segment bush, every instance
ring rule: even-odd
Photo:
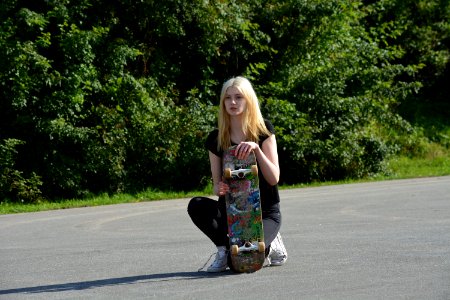
[[[8,199],[13,202],[32,203],[38,202],[42,196],[40,188],[43,183],[38,175],[31,173],[29,178],[25,178],[23,173],[15,168],[15,161],[17,152],[16,147],[24,144],[24,142],[16,139],[7,139],[0,142],[0,168],[1,172],[0,177],[0,199],[6,200]]]
[[[282,181],[292,183],[368,176],[383,171],[385,157],[395,152],[421,154],[429,138],[435,142],[449,142],[445,131],[431,135],[432,125],[422,130],[413,127],[398,114],[400,110],[406,118],[415,114],[425,94],[420,94],[422,85],[429,92],[435,88],[443,111],[448,106],[442,101],[449,84],[444,84],[448,71],[448,2],[436,1],[415,3],[392,0],[361,2],[339,0],[323,1],[284,0],[244,1],[140,1],[133,3],[124,0],[42,1],[26,1],[8,0],[0,6],[0,87],[0,138],[2,142],[2,196],[19,201],[37,201],[41,196],[47,199],[81,197],[95,193],[112,193],[144,190],[149,187],[168,189],[189,189],[205,185],[210,175],[207,153],[203,145],[206,135],[215,126],[220,86],[229,77],[243,74],[251,79],[260,97],[265,116],[276,126],[282,171]],[[417,17],[411,7],[419,9]],[[404,109],[413,103],[411,111]]]

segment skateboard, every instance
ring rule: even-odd
[[[230,255],[233,272],[248,273],[254,272],[262,268],[265,258],[265,249],[259,187],[258,170],[256,163],[256,158],[253,152],[244,160],[239,160],[235,155],[236,145],[224,151],[223,158],[224,181],[228,184],[230,191],[225,195],[227,215],[228,234],[230,245]]]

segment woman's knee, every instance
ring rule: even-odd
[[[196,215],[200,208],[201,207],[202,197],[193,197],[189,202],[187,208],[188,213],[190,216],[195,215]]]

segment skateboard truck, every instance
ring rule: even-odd
[[[240,247],[237,246],[239,245],[232,245],[230,249],[232,255],[236,255],[241,252],[244,252],[257,251],[261,253],[265,251],[265,243],[263,242],[252,243],[250,242],[246,242]]]
[[[232,170],[229,168],[225,168],[224,171],[224,177],[227,179],[236,178],[243,179],[248,174],[252,174],[255,176],[259,175],[258,174],[258,170],[257,165],[253,165],[252,164],[251,169],[246,169],[242,168],[237,170]]]

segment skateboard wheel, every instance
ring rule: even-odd
[[[252,165],[251,168],[252,173],[254,176],[258,176],[258,169],[257,165]]]
[[[258,245],[258,251],[261,253],[265,252],[265,243],[263,242],[259,242]]]
[[[230,179],[231,177],[231,169],[229,168],[225,168],[224,171],[224,176],[226,179]]]
[[[239,250],[238,246],[236,245],[232,245],[230,251],[231,249],[231,254],[235,256],[236,255],[238,254]]]

